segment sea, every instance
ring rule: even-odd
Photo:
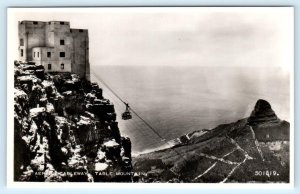
[[[175,138],[193,131],[204,129],[211,129],[221,124],[230,123],[249,116],[255,105],[257,99],[264,99],[268,101],[277,115],[280,119],[290,121],[290,95],[292,95],[290,89],[290,74],[279,68],[273,67],[239,67],[229,66],[225,67],[189,66],[174,66],[170,65],[162,66],[120,66],[114,65],[106,66],[98,65],[92,65],[91,72],[92,81],[98,83],[103,89],[103,96],[107,98],[114,104],[121,134],[131,138],[133,155],[152,151],[170,146],[167,142]],[[132,114],[133,118],[129,120],[122,120],[121,115],[125,110],[125,106],[122,101],[127,102],[129,105],[138,115]]]

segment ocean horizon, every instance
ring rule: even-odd
[[[268,101],[277,115],[280,119],[290,121],[290,75],[279,68],[271,67],[260,67],[246,68],[230,66],[229,67],[181,66],[110,66],[92,66],[91,76],[93,82],[97,82],[103,89],[103,93],[104,97],[109,99],[115,106],[121,134],[131,138],[133,155],[147,152],[167,147],[166,142],[173,139],[190,132],[202,129],[211,129],[220,124],[230,123],[249,116],[255,104],[258,99],[264,99]],[[134,114],[132,120],[122,120],[121,115],[125,111],[125,106],[100,80],[102,80],[135,111],[145,120],[167,141],[164,141],[147,126]]]

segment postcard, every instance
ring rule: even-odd
[[[8,8],[8,23],[7,55],[8,83],[7,174],[8,186],[51,186],[65,187],[115,185],[145,187],[157,186],[194,187],[230,187],[263,186],[268,188],[292,186],[294,181],[294,32],[294,7],[115,7],[65,8]]]

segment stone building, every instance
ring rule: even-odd
[[[43,65],[46,72],[70,72],[78,74],[81,77],[90,80],[89,50],[89,43],[88,30],[84,29],[74,29],[70,28],[70,23],[65,21],[51,21],[47,22],[37,21],[20,21],[18,26],[19,30],[19,56],[21,61],[32,61],[39,65]]]

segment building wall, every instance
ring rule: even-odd
[[[41,61],[41,66],[42,64],[45,68],[45,71],[48,72],[71,72],[71,61],[69,60],[61,60],[59,61],[53,61],[49,62],[45,61]],[[51,64],[51,69],[48,69],[48,65]],[[61,67],[63,63],[64,68],[62,69]]]
[[[86,57],[85,71],[86,69],[85,74],[85,78],[90,81],[90,70],[89,55],[89,41],[88,32],[87,30],[86,37],[87,41],[86,46],[87,44],[85,59]]]
[[[32,59],[32,52],[31,52],[33,47],[38,47],[45,46],[45,24],[44,22],[34,21],[23,21],[19,23],[19,43],[21,38],[22,40],[23,38],[25,46],[24,47],[24,52],[26,53],[26,57],[25,55],[24,60],[29,61],[33,60]]]
[[[40,22],[28,21],[19,22],[19,52],[20,60],[25,61],[33,61],[37,64],[44,65],[45,71],[54,72],[70,72],[78,74],[79,76],[90,80],[89,54],[88,47],[89,47],[88,30],[76,29],[70,29],[70,23],[61,21]],[[50,57],[47,55],[47,51],[51,53]],[[51,69],[48,69],[48,64],[51,64]],[[64,64],[64,69],[61,68],[61,64]],[[64,51],[64,56],[59,55]]]
[[[88,30],[76,29],[71,29],[73,40],[73,46],[74,50],[73,53],[72,68],[72,72],[77,74],[81,77],[85,77],[86,79],[90,80],[89,71],[89,62],[88,58],[89,54],[89,45]]]
[[[44,23],[46,23],[45,27],[46,39],[46,46],[49,47],[55,47],[60,42],[57,42],[57,38],[66,36],[70,36],[70,26],[69,22],[59,21],[51,21],[47,22]]]
[[[41,53],[42,52],[41,49],[42,51],[41,47],[36,47],[32,49],[32,54],[31,52],[32,57],[32,61],[36,63],[37,65],[41,65],[41,58],[42,60]]]
[[[26,30],[25,29],[25,25],[21,25],[21,22],[19,22],[18,29],[18,38],[19,36],[18,43],[19,59],[22,61],[27,61],[27,55],[26,51],[27,45],[27,41],[25,40],[26,36],[25,34]],[[21,40],[22,38],[22,42],[21,44]]]
[[[53,47],[55,46],[54,43],[54,33],[55,33],[54,29],[54,25],[51,24],[51,22],[47,22],[47,24],[45,26],[45,46],[49,47]]]
[[[46,72],[71,72],[71,59],[65,58],[57,57],[57,52],[55,52],[56,49],[52,47],[36,47],[32,49],[32,51],[33,61],[38,65],[43,65]],[[51,68],[49,68],[49,64],[50,64]],[[50,57],[49,55],[48,53],[50,53]]]

